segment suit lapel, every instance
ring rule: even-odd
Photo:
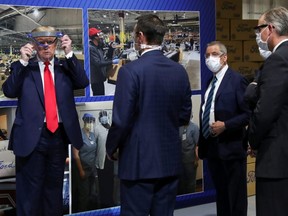
[[[31,66],[32,76],[34,80],[35,85],[38,92],[38,94],[43,105],[44,105],[44,96],[42,80],[40,71],[38,63],[39,62],[35,60],[31,60],[33,61],[30,61]]]
[[[228,69],[225,74],[216,93],[215,99],[215,103],[225,88],[228,86],[231,75],[231,73],[229,69]]]
[[[32,70],[32,76],[35,82],[35,85],[39,95],[41,101],[44,107],[44,93],[42,81],[41,75],[38,63],[38,61],[34,60],[30,61],[30,62]],[[57,86],[60,82],[61,84],[62,77],[60,72],[59,74],[59,68],[60,64],[57,58],[55,58],[54,63],[54,75],[56,95],[56,100],[57,98]]]
[[[63,77],[61,72],[60,71],[60,67],[62,66],[61,61],[60,59],[60,61],[56,58],[54,58],[54,81],[56,96],[56,101],[57,99],[57,95],[59,95],[59,91],[58,93],[57,88],[58,90],[57,86],[59,86],[59,85],[62,81]]]

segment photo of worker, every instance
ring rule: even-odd
[[[12,151],[8,149],[9,147],[9,137],[11,129],[11,127],[13,119],[11,111],[7,108],[1,108],[0,111],[0,162],[0,179],[15,177],[15,167],[16,165],[15,160],[15,156]]]
[[[87,211],[94,209],[101,209],[120,205],[120,181],[118,177],[118,161],[112,161],[107,158],[105,145],[108,132],[112,122],[112,101],[106,101],[102,102],[96,102],[86,103],[85,106],[77,106],[80,124],[82,131],[84,145],[75,156],[75,150],[72,155],[72,213]],[[198,141],[199,132],[198,123],[198,111],[195,107],[200,104],[201,98],[198,96],[194,96],[194,106],[193,117],[187,125],[179,128],[179,139],[181,139],[182,151],[182,168],[177,195],[184,195],[203,191],[203,161],[198,159],[196,155],[196,145]],[[87,180],[89,186],[85,186],[79,185],[79,176],[81,172],[77,164],[77,160],[81,160],[81,155],[85,156],[90,159],[88,171],[81,175],[85,176],[80,182]],[[89,189],[86,193],[86,198],[80,195],[84,193],[85,187]],[[82,167],[88,164],[81,161]],[[82,201],[84,208],[80,207]],[[88,172],[90,176],[90,180],[88,180]]]
[[[145,11],[129,11],[95,10],[88,10],[89,28],[89,33],[90,77],[90,96],[109,95],[114,95],[118,72],[121,66],[139,58],[139,53],[135,48],[133,30],[136,23],[136,18],[144,14],[153,13],[162,18],[168,28],[164,38],[163,44],[161,45],[163,53],[169,58],[180,63],[187,71],[191,85],[191,89],[198,90],[201,88],[200,71],[200,31],[199,12],[167,12]]]
[[[80,125],[82,129],[82,134],[84,146],[78,150],[74,149],[72,155],[72,211],[73,213],[116,206],[120,204],[119,193],[119,181],[117,175],[117,163],[110,161],[106,155],[106,140],[109,129],[111,125],[112,115],[112,101],[106,102],[97,102],[91,103],[78,107]]]

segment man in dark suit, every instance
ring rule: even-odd
[[[256,176],[256,214],[261,216],[272,215],[278,216],[287,215],[288,209],[287,201],[288,199],[288,170],[287,166],[288,160],[288,147],[287,143],[288,137],[288,129],[287,125],[288,117],[288,98],[287,96],[288,88],[288,11],[285,7],[278,7],[269,10],[262,14],[258,21],[258,25],[255,29],[256,37],[260,36],[262,49],[269,50],[273,52],[265,61],[259,72],[257,88],[258,92],[258,100],[249,125],[249,142],[253,150],[257,150],[255,174]]]
[[[121,181],[121,215],[129,216],[146,215],[156,216],[160,215],[167,216],[173,215],[177,191],[178,179],[181,169],[181,141],[179,135],[179,127],[189,122],[191,111],[191,90],[187,73],[181,65],[164,56],[161,50],[161,46],[166,29],[163,22],[154,14],[140,16],[134,29],[136,48],[140,54],[140,58],[121,67],[118,76],[113,108],[112,126],[109,131],[106,144],[107,153],[109,158],[116,160],[115,152],[119,152],[119,167],[118,174]]]
[[[213,75],[213,79],[209,80],[205,93],[202,99],[202,108],[200,112],[200,132],[198,152],[200,158],[207,158],[209,170],[216,189],[217,216],[247,216],[247,196],[246,173],[246,149],[242,141],[244,133],[245,127],[248,123],[250,114],[249,109],[245,103],[243,98],[248,82],[245,78],[228,67],[227,62],[227,50],[224,44],[215,40],[207,45],[206,54],[206,64]],[[211,100],[211,107],[208,107],[209,96]],[[215,84],[213,88],[211,80],[215,80]],[[207,127],[205,124],[207,121]]]
[[[53,27],[47,26],[40,26],[33,30],[31,34],[32,42],[21,47],[20,52],[21,56],[19,61],[13,63],[11,66],[12,73],[3,85],[3,91],[6,96],[12,98],[18,98],[18,105],[14,122],[10,137],[9,147],[13,150],[16,157],[16,189],[17,215],[26,216],[52,216],[62,215],[63,202],[62,201],[62,192],[64,169],[68,143],[72,143],[78,150],[82,145],[82,140],[80,127],[74,99],[73,90],[86,87],[89,83],[89,81],[82,66],[73,53],[70,38],[66,35],[60,37]],[[52,105],[47,106],[46,95],[54,91],[55,88],[56,102],[54,109],[54,128],[50,128],[50,119],[47,114]],[[54,57],[58,39],[65,54],[65,60],[60,60]],[[47,73],[52,75],[52,88],[48,90],[45,88],[44,81]],[[36,51],[36,57],[29,59],[35,51]]]

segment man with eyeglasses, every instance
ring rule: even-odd
[[[288,147],[287,143],[288,137],[288,99],[287,95],[288,89],[288,10],[283,7],[276,7],[265,12],[260,16],[256,29],[256,34],[260,34],[261,46],[266,50],[270,50],[272,53],[265,61],[259,72],[257,88],[258,94],[258,100],[250,121],[249,128],[249,142],[253,150],[257,150],[255,174],[256,178],[256,214],[260,216],[266,216],[271,215],[278,216],[287,215],[288,209],[287,201],[288,199]]]
[[[75,148],[80,149],[83,144],[79,122],[75,104],[73,90],[84,88],[89,85],[89,81],[82,66],[73,53],[72,48],[72,41],[67,35],[63,35],[56,31],[55,28],[48,26],[39,26],[28,35],[33,40],[20,48],[20,60],[11,64],[11,74],[3,85],[3,91],[5,95],[10,98],[18,98],[18,104],[12,129],[9,142],[9,149],[14,151],[16,158],[16,193],[17,215],[26,216],[63,216],[63,207],[62,194],[64,171],[67,154],[68,144],[72,144]],[[60,60],[54,56],[58,41],[65,54],[65,60]]]
[[[205,92],[202,96],[202,103],[200,113],[200,133],[198,147],[198,156],[202,159],[206,158],[208,162],[208,166],[216,191],[216,196],[217,216],[247,216],[247,195],[246,172],[246,148],[242,143],[245,127],[248,123],[250,114],[249,108],[244,102],[244,92],[249,82],[243,76],[229,68],[227,62],[227,50],[224,44],[218,41],[213,41],[207,45],[205,56],[206,67],[212,72],[209,76],[208,83],[204,86]]]

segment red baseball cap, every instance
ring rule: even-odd
[[[94,28],[90,28],[89,31],[89,37],[95,36],[96,35],[102,31],[98,29],[97,29],[93,27]]]

